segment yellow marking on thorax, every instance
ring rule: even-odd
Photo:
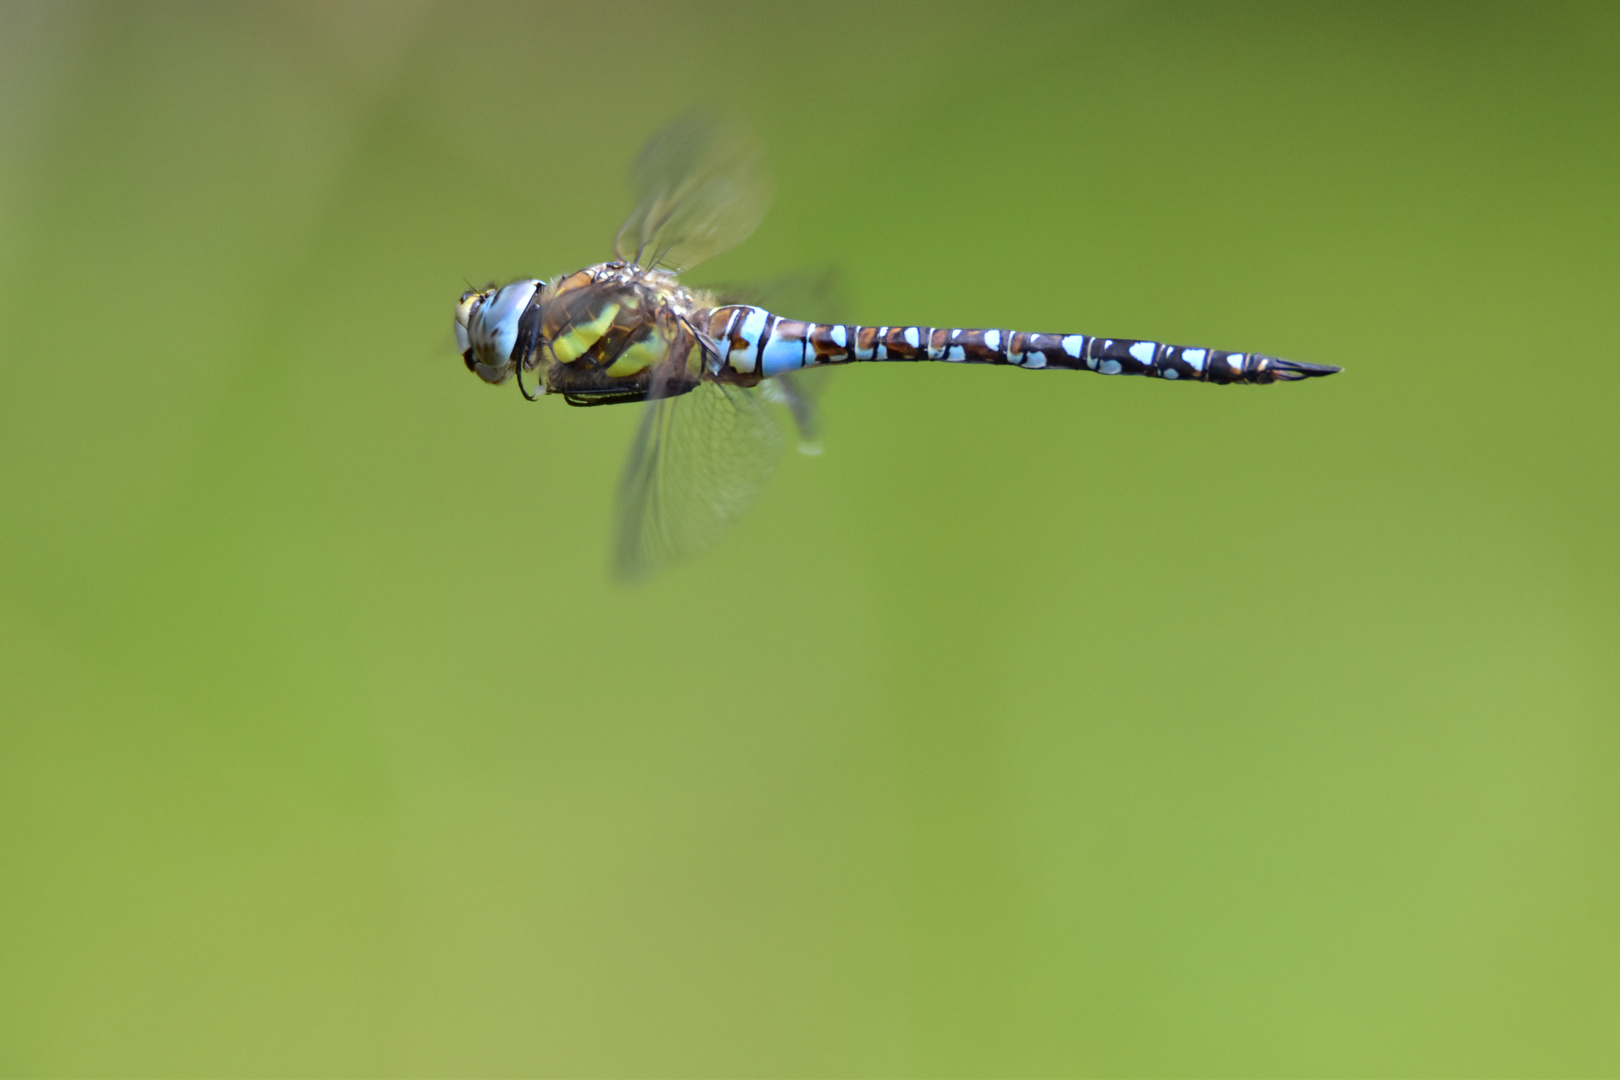
[[[658,363],[667,349],[667,343],[660,333],[656,332],[646,338],[627,347],[605,371],[608,376],[619,377],[636,374]]]
[[[579,358],[607,333],[620,310],[620,304],[608,302],[596,319],[589,323],[576,324],[565,334],[555,339],[550,346],[557,361],[568,363]]]

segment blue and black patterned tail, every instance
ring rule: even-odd
[[[820,365],[876,361],[938,361],[1091,371],[1111,375],[1135,375],[1223,384],[1269,384],[1329,375],[1342,370],[1338,367],[1297,362],[1264,355],[1167,344],[1153,341],[1011,331],[910,326],[888,327],[813,323],[784,319],[758,307],[735,305],[708,311],[708,332],[719,348],[719,362],[743,378],[769,377],[793,370]]]

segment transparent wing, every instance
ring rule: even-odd
[[[802,269],[762,280],[739,282],[705,283],[701,287],[715,296],[717,305],[743,304],[763,307],[787,317],[814,320],[821,323],[848,323],[849,302],[843,276],[837,267]]]
[[[618,489],[615,575],[632,582],[711,547],[751,505],[774,471],[781,453],[781,429],[754,391],[707,381],[689,394],[649,402]]]
[[[653,135],[639,153],[629,175],[638,205],[615,237],[615,252],[620,259],[645,266],[661,266],[681,272],[743,241],[756,229],[769,202],[769,187],[759,146],[741,129],[705,112],[679,118]]]
[[[818,270],[802,270],[755,282],[708,285],[704,288],[715,295],[717,304],[746,304],[768,308],[772,311],[824,323],[846,322],[848,305],[842,276],[836,267],[824,267]],[[819,401],[832,374],[828,367],[778,374],[762,383],[759,390],[765,399],[785,406],[791,413],[800,437],[799,450],[810,455],[820,454]]]
[[[808,455],[819,455],[821,451],[820,443],[819,402],[831,373],[825,367],[808,370],[782,373],[762,383],[760,389],[761,395],[786,407],[792,415],[800,437],[799,450]]]

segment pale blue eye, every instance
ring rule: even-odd
[[[537,280],[525,280],[504,286],[480,306],[475,315],[473,337],[476,344],[487,344],[487,351],[480,349],[491,363],[501,364],[509,360],[516,343],[519,319],[527,308],[540,284]]]

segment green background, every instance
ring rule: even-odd
[[[571,5],[4,6],[0,24],[0,1070],[8,1074],[1141,1075],[1620,1073],[1619,378],[1620,15],[1612,5]],[[564,272],[601,259],[627,206],[625,167],[650,131],[701,102],[737,111],[767,142],[775,208],[751,242],[702,270],[712,281],[841,266],[852,319],[1153,337],[1345,365],[1333,379],[1256,390],[939,365],[868,365],[839,372],[827,396],[824,457],[791,456],[759,505],[716,552],[632,591],[607,580],[611,494],[638,410],[576,410],[480,385],[454,356],[449,310],[465,283]]]

